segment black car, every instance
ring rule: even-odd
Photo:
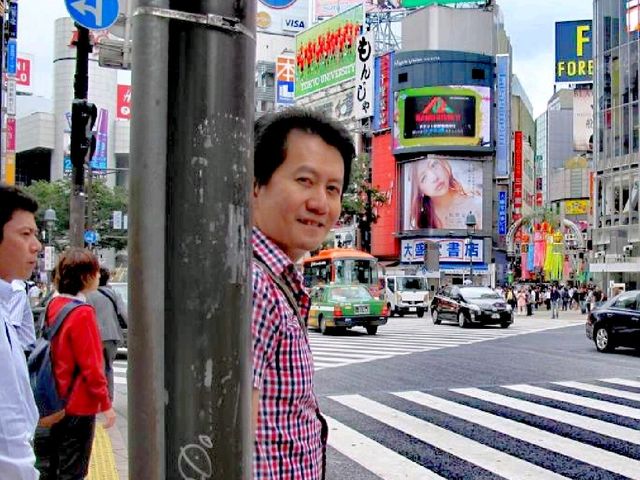
[[[513,322],[513,313],[511,308],[502,297],[490,288],[469,286],[468,287],[448,286],[440,290],[434,297],[431,303],[431,316],[434,324],[440,324],[443,320],[457,322],[459,326],[463,328],[473,325],[499,325],[503,328],[508,328]]]
[[[601,352],[610,352],[620,345],[640,349],[640,289],[620,294],[592,311],[588,316],[586,324],[586,334],[588,338],[594,341],[597,350]]]

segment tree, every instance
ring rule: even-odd
[[[91,184],[91,189],[87,193],[87,207],[91,204],[91,213],[92,225],[86,223],[87,227],[96,230],[100,236],[100,240],[97,246],[101,248],[114,248],[118,250],[126,249],[127,243],[126,230],[114,230],[112,222],[113,211],[121,211],[126,214],[128,206],[128,198],[126,190],[121,187],[109,188],[103,180],[95,178]],[[47,229],[43,219],[44,211],[49,208],[53,208],[56,212],[57,220],[53,228],[52,235],[55,246],[60,250],[65,248],[69,243],[68,235],[69,229],[69,214],[70,182],[66,180],[60,180],[52,182],[39,181],[24,189],[35,198],[39,205],[37,220],[41,229]]]
[[[368,154],[364,153],[357,156],[352,164],[350,185],[348,187],[343,197],[342,206],[341,222],[347,224],[351,223],[350,218],[355,216],[361,221],[366,220],[367,208],[367,201],[370,195],[371,201],[371,223],[376,223],[378,216],[376,212],[378,207],[384,205],[387,201],[387,196],[376,187],[369,182],[369,169],[370,163]]]

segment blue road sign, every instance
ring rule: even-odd
[[[88,244],[94,245],[97,241],[98,236],[96,231],[92,230],[86,230],[84,234],[84,241]]]
[[[70,15],[74,21],[86,28],[92,30],[103,30],[108,28],[114,24],[117,19],[119,11],[119,7],[118,0],[65,0],[65,4]]]

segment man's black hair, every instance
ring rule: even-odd
[[[11,186],[4,184],[0,184],[0,244],[3,239],[3,232],[5,224],[9,222],[16,210],[23,210],[35,214],[38,209],[37,201],[17,187]]]
[[[342,192],[344,193],[349,185],[352,161],[355,155],[355,149],[351,135],[343,125],[319,112],[313,110],[294,107],[279,112],[267,114],[261,117],[255,122],[254,133],[254,179],[259,186],[267,185],[275,171],[285,161],[287,150],[287,139],[290,132],[296,130],[317,135],[327,144],[337,149],[344,160],[344,178]]]
[[[99,286],[107,286],[111,274],[109,269],[101,265],[100,270]]]

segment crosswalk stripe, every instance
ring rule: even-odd
[[[503,387],[505,388],[523,393],[531,394],[550,399],[561,401],[596,410],[640,420],[640,409],[633,408],[627,406],[581,396],[542,388],[535,386],[522,384],[520,385],[510,385]]]
[[[439,480],[443,478],[390,449],[376,442],[330,417],[325,416],[329,429],[329,445],[338,451],[361,465],[376,475],[386,480]]]
[[[581,382],[569,381],[564,381],[562,382],[553,382],[554,384],[590,392],[604,394],[635,401],[640,401],[640,394],[626,391],[627,390],[612,389],[607,387],[603,387],[595,385],[587,384]]]
[[[609,378],[605,379],[601,379],[602,382],[617,384],[618,385],[640,388],[640,381],[636,381],[632,380],[617,378]]]
[[[570,456],[585,463],[636,479],[640,479],[640,461],[636,460],[548,432],[473,408],[417,391],[393,393],[397,396],[418,404],[493,430],[501,433],[527,442],[557,453]]]
[[[343,396],[331,396],[330,398],[361,413],[408,434],[422,441],[494,473],[503,478],[516,480],[537,479],[543,478],[551,480],[565,478],[550,471],[467,438],[463,436],[368,399],[359,395],[347,395]]]
[[[126,385],[127,383],[127,379],[122,377],[114,376],[114,382],[115,384]]]
[[[553,420],[614,438],[623,439],[626,441],[640,445],[640,431],[584,416],[554,408],[538,404],[475,388],[462,388],[458,389],[452,389],[451,391],[481,400],[493,403],[500,406],[510,408],[549,419]]]
[[[126,375],[127,369],[125,368],[115,367],[114,365],[113,370],[116,373],[125,373]]]

